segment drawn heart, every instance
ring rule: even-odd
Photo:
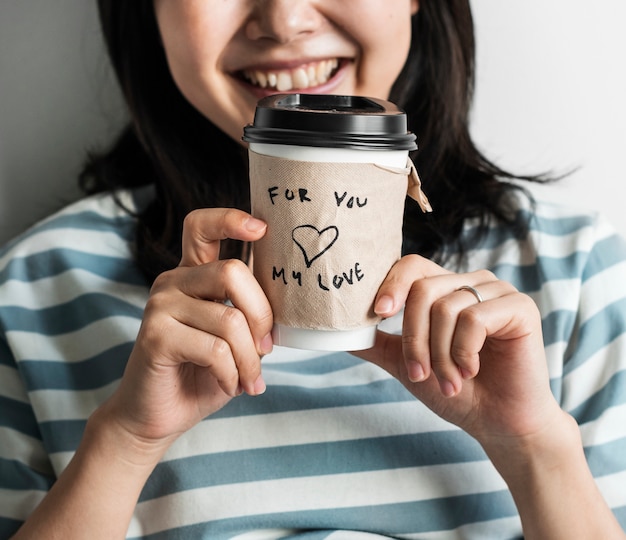
[[[292,238],[295,243],[303,253],[306,266],[310,268],[313,262],[320,257],[331,248],[338,238],[339,232],[336,226],[329,226],[320,231],[315,227],[311,225],[302,225],[293,229],[292,234]]]

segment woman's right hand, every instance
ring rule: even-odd
[[[265,384],[261,375],[261,356],[271,350],[272,312],[266,297],[248,267],[239,260],[219,260],[220,241],[227,238],[254,242],[265,234],[266,224],[241,211],[232,209],[206,209],[193,212],[185,219],[181,262],[178,267],[159,276],[153,285],[139,333],[120,384],[112,396],[95,411],[87,423],[82,440],[73,457],[50,491],[16,534],[15,539],[44,538],[55,530],[55,536],[69,540],[87,538],[99,539],[124,538],[142,489],[158,461],[176,438],[243,391],[255,395],[264,392]]]
[[[243,392],[253,395],[264,393],[265,385],[261,373],[261,357],[272,350],[271,330],[273,322],[272,311],[265,295],[246,264],[238,260],[219,260],[220,241],[229,238],[254,242],[265,234],[266,224],[242,211],[233,209],[202,209],[189,214],[184,223],[181,260],[178,267],[159,276],[154,282],[137,339],[119,388],[107,406],[124,428],[140,439],[168,445],[175,438]]]

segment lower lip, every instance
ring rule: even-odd
[[[250,84],[244,80],[237,79],[242,85],[258,99],[279,93],[290,94],[300,93],[317,94],[327,94],[332,93],[346,77],[347,68],[348,62],[343,62],[332,78],[325,83],[314,87],[304,88],[297,88],[287,91],[279,91],[275,88],[263,88]]]

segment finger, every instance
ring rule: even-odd
[[[216,335],[182,323],[175,317],[157,310],[153,305],[147,304],[147,314],[141,327],[137,342],[144,348],[149,358],[153,358],[157,365],[183,368],[184,364],[192,364],[208,370],[225,393],[231,396],[237,396],[241,391],[239,380],[239,374],[228,343]]]
[[[380,287],[376,297],[374,310],[379,316],[388,318],[398,313],[403,307],[415,281],[433,276],[450,274],[450,272],[431,261],[418,255],[408,255],[401,258],[391,269]]]
[[[353,352],[352,354],[376,365],[383,369],[411,390],[414,395],[420,398],[426,398],[427,402],[437,397],[441,397],[441,392],[439,384],[435,377],[428,377],[418,382],[410,379],[407,372],[403,359],[403,351],[402,336],[389,334],[382,331],[378,330],[376,336],[376,341],[374,346],[369,349]]]
[[[249,214],[240,210],[229,208],[212,208],[193,211],[186,216],[183,224],[182,243],[182,257],[179,266],[194,266],[217,260],[219,256],[220,241],[228,238],[245,241],[251,241],[258,240],[265,232],[267,226],[264,222],[253,217]]]
[[[246,264],[236,259],[228,259],[209,264],[188,268],[183,272],[177,271],[180,275],[174,287],[180,288],[181,292],[188,296],[205,300],[230,301],[245,317],[247,325],[259,355],[264,355],[271,352],[272,346],[270,334],[273,326],[273,314],[268,299],[257,281]]]
[[[403,322],[403,352],[410,379],[415,382],[428,378],[432,368],[436,366],[438,377],[442,383],[442,391],[452,396],[460,387],[460,375],[451,371],[459,369],[445,361],[449,358],[449,348],[458,311],[448,296],[456,292],[459,287],[471,283],[475,284],[496,279],[490,271],[478,271],[473,273],[440,275],[419,279],[412,284],[407,298]],[[465,300],[469,301],[473,298],[471,294],[465,293],[468,298],[463,295],[459,297],[461,302]],[[440,326],[433,334],[433,320]],[[438,340],[433,341],[433,336],[438,336]],[[442,350],[446,351],[444,356]]]
[[[263,392],[264,386],[260,369],[260,357],[270,352],[272,348],[271,331],[273,320],[271,309],[265,295],[245,264],[237,260],[224,260],[216,263],[188,268],[179,268],[158,277],[153,288],[151,303],[166,312],[179,322],[220,338],[228,344],[239,373],[240,382],[245,391],[253,396]],[[225,305],[222,301],[231,299],[233,306]]]
[[[484,311],[483,303],[508,292],[508,285],[499,281],[492,281],[480,284],[474,284],[476,294],[463,289],[456,289],[451,293],[442,297],[433,303],[430,316],[430,347],[431,367],[440,382],[443,395],[454,395],[460,391],[463,379],[473,378],[479,371],[479,353],[485,341],[485,329],[481,317]],[[462,320],[471,330],[459,334],[459,324]],[[480,298],[480,303],[475,295]]]

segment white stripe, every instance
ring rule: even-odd
[[[295,411],[262,415],[241,416],[236,418],[210,418],[195,426],[171,446],[164,459],[171,460],[213,453],[315,443],[325,443],[420,433],[455,431],[460,430],[429,411],[419,401],[414,402],[388,403]]]
[[[26,309],[39,310],[69,302],[85,294],[96,292],[114,297],[141,308],[145,305],[148,294],[148,287],[141,285],[132,285],[103,278],[83,269],[74,269],[58,275],[31,282],[24,282],[16,280],[9,280],[0,286],[0,295],[3,299],[3,305],[15,305]]]
[[[579,426],[584,447],[601,445],[622,439],[626,439],[626,422],[623,421],[626,417],[626,404],[606,409],[598,419]]]
[[[596,477],[596,482],[606,501],[611,508],[626,507],[626,470],[618,473],[597,478]]]
[[[17,245],[6,253],[0,260],[0,270],[12,259],[44,253],[53,249],[61,249],[79,251],[86,254],[100,256],[108,256],[128,260],[131,256],[126,243],[115,233],[106,231],[70,228],[61,228],[50,230],[44,230],[34,234],[26,241]]]
[[[501,540],[505,538],[516,538],[522,536],[522,528],[520,518],[516,516],[468,524],[452,530],[402,535],[402,538],[406,540]],[[336,538],[333,534],[328,540]]]
[[[545,347],[545,351],[550,379],[561,379],[563,372],[563,359],[568,346],[567,342],[559,341]]]
[[[491,267],[495,264],[499,266],[509,265],[515,267],[534,264],[538,255],[544,257],[549,254],[550,258],[559,259],[565,258],[581,251],[587,251],[591,246],[591,240],[585,242],[587,236],[578,229],[562,236],[536,231],[531,231],[530,238],[532,249],[520,249],[519,241],[513,238],[505,241],[494,249],[490,247],[483,247],[471,250],[466,266],[470,269]]]
[[[542,284],[541,288],[537,291],[529,294],[537,306],[543,319],[555,311],[567,310],[575,313],[578,311],[580,294],[580,279],[552,280]]]
[[[623,261],[593,276],[584,283],[581,295],[585,302],[581,304],[581,313],[585,318],[582,323],[601,312],[610,304],[626,298],[626,261]],[[608,288],[607,284],[612,284]]]
[[[279,371],[268,369],[264,371],[264,377],[268,384],[279,385],[290,385],[304,388],[317,389],[334,388],[364,384],[387,380],[393,378],[390,374],[374,365],[364,361],[363,362],[341,370],[316,375]]]
[[[120,218],[128,218],[128,213],[119,206],[109,194],[101,194],[82,199],[72,204],[42,220],[30,230],[32,234],[24,242],[18,243],[7,251],[0,259],[0,271],[12,258],[48,251],[51,247],[60,248],[77,249],[80,245],[86,253],[101,254],[127,258],[131,257],[127,245],[121,238],[113,233],[87,229],[66,228],[51,230],[44,230],[37,232],[36,227],[49,224],[61,217],[68,217],[86,212],[91,212],[101,216],[106,222]],[[134,201],[131,192],[127,190],[118,192],[118,197],[125,208],[135,209]],[[107,252],[102,250],[106,246],[116,246],[114,250]]]
[[[44,474],[51,474],[52,470],[48,456],[43,447],[40,441],[22,433],[4,426],[0,426],[0,440],[2,443],[0,446],[0,458],[11,460],[18,460],[19,462]]]
[[[74,420],[86,420],[96,408],[108,398],[120,384],[117,380],[102,387],[83,391],[73,390],[40,390],[31,392],[31,401],[37,414],[38,422],[44,422]]]
[[[574,370],[563,378],[563,394],[562,407],[566,410],[572,410],[583,403],[599,390],[617,373],[626,369],[626,334],[622,334],[612,342],[602,348]]]
[[[138,504],[136,511],[137,521],[133,521],[130,532],[132,536],[146,535],[169,529],[202,522],[206,520],[216,520],[275,513],[371,506],[430,500],[436,498],[506,490],[506,485],[488,461],[439,466],[403,469],[262,481],[251,483],[224,485],[181,492]],[[464,486],[459,486],[461,478]]]
[[[11,331],[6,334],[8,340],[14,350],[19,351],[20,358],[24,359],[68,363],[81,361],[99,354],[113,347],[134,341],[137,335],[141,321],[134,317],[120,316],[113,316],[105,319],[101,319],[79,330],[55,336],[48,336],[37,333],[18,331]]]
[[[20,521],[25,521],[38,505],[45,496],[47,492],[34,490],[20,491],[0,488],[0,516]]]

